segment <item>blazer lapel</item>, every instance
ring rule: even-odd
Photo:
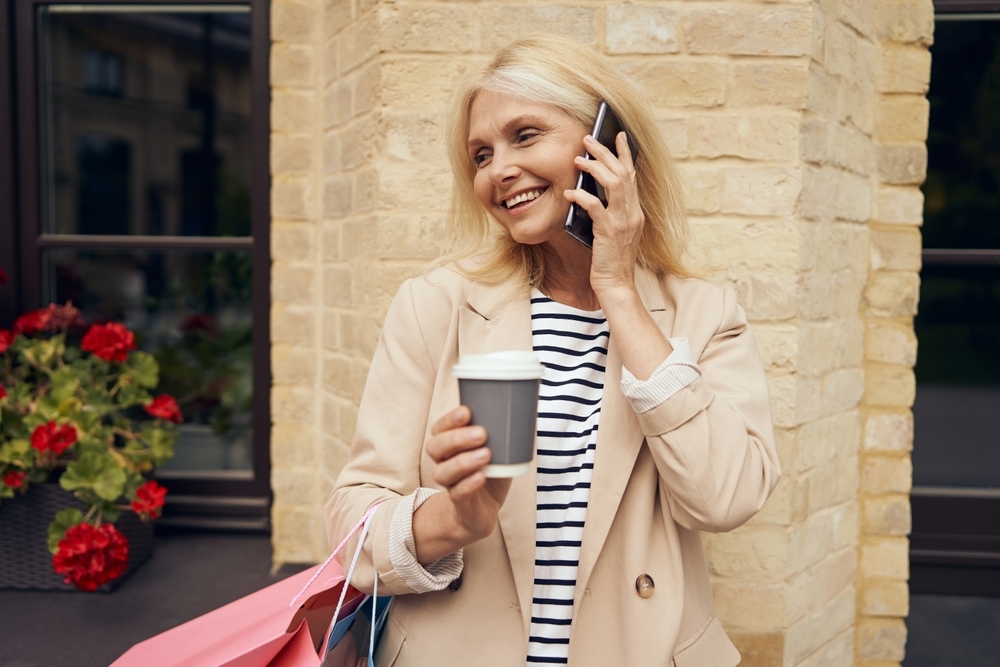
[[[619,507],[644,439],[636,414],[621,390],[622,361],[615,339],[610,337],[593,476],[582,543],[574,599],[574,609],[578,608]],[[636,267],[636,284],[643,303],[651,313],[665,335],[671,335],[664,329],[665,303],[655,275]]]
[[[475,284],[469,294],[467,305],[459,314],[459,354],[481,354],[506,350],[532,350],[532,342],[529,292],[512,281],[498,285]],[[526,635],[530,626],[531,605],[534,575],[536,514],[536,472],[534,466],[529,473],[513,479],[511,488],[499,515],[500,528],[510,561]]]

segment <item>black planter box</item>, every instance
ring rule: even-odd
[[[54,572],[51,555],[47,547],[48,527],[58,511],[70,507],[86,511],[82,502],[56,484],[51,483],[30,486],[26,495],[0,501],[0,589],[77,591],[73,585],[63,583],[63,576]],[[151,556],[154,536],[153,523],[143,523],[133,512],[123,512],[115,525],[129,542],[129,558],[127,570],[118,578],[98,588],[97,591],[110,592]]]

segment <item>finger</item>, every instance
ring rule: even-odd
[[[456,507],[463,506],[472,501],[475,495],[483,489],[488,480],[482,472],[477,471],[469,475],[448,489],[449,494]]]
[[[438,463],[434,468],[433,477],[435,481],[445,487],[450,488],[459,484],[466,478],[481,471],[484,466],[488,464],[492,454],[487,447],[480,447],[474,450],[462,452]]]
[[[567,201],[578,205],[588,212],[591,218],[602,214],[607,211],[600,199],[594,195],[582,189],[576,189],[572,190],[564,190],[564,196]]]
[[[431,430],[433,436],[448,430],[463,426],[469,422],[471,418],[471,411],[465,406],[459,406],[459,407],[445,414],[435,422]]]
[[[431,459],[439,463],[452,457],[462,452],[481,447],[486,441],[486,430],[481,426],[466,426],[453,429],[431,437],[427,443],[427,452]]]
[[[603,165],[610,171],[623,178],[627,175],[625,167],[621,160],[607,147],[602,144],[591,135],[584,136],[584,146],[588,153],[593,157],[595,161]]]
[[[582,157],[574,158],[576,167],[580,170],[590,174],[607,190],[617,190],[621,188],[625,181],[624,177],[617,174],[600,161],[587,159]]]
[[[616,136],[616,146],[619,160],[628,172],[634,173],[634,159],[631,152],[626,133],[623,131]]]

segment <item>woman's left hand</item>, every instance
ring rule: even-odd
[[[592,218],[594,238],[591,271],[591,286],[603,304],[603,296],[622,289],[634,290],[634,269],[645,219],[639,201],[635,170],[625,133],[621,131],[615,139],[618,157],[589,134],[584,139],[584,147],[594,159],[576,157],[576,167],[590,174],[604,187],[608,204],[606,209],[599,198],[581,189],[565,191],[566,199],[584,208]]]

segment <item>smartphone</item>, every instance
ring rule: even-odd
[[[601,101],[591,134],[617,157],[616,136],[625,129],[615,113],[607,103]],[[588,247],[593,247],[593,238],[592,221],[588,213],[583,208],[571,203],[564,225],[566,232]],[[604,206],[608,205],[605,190],[590,174],[580,171],[575,188],[584,190],[598,197]],[[627,139],[633,161],[638,157],[639,149],[633,140],[631,134],[627,132]],[[584,158],[593,159],[587,152]]]

